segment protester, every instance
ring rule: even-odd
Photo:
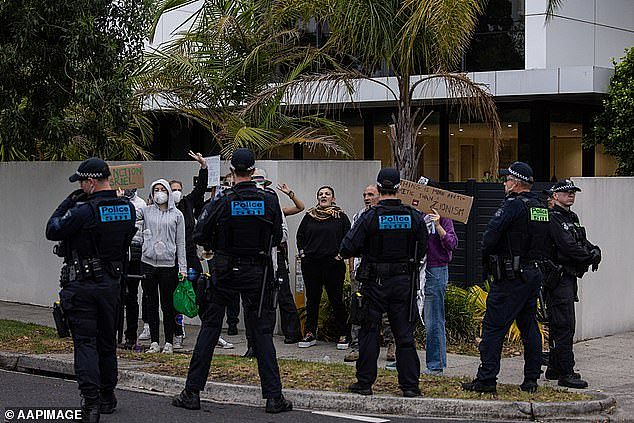
[[[289,188],[287,184],[283,183],[277,185],[277,189],[285,193],[294,204],[293,206],[289,207],[283,207],[284,216],[289,216],[294,215],[299,213],[305,209],[303,202],[296,196],[293,190]]]
[[[148,305],[148,315],[151,337],[151,344],[147,352],[155,353],[160,351],[159,342],[159,316],[158,309],[160,292],[160,303],[163,314],[163,324],[165,335],[165,344],[162,353],[172,353],[175,328],[175,317],[176,313],[173,304],[173,294],[178,282],[178,273],[186,278],[187,266],[185,246],[185,223],[183,215],[176,207],[169,183],[162,178],[151,183],[150,196],[153,204],[141,209],[140,218],[143,222],[143,235],[144,239],[142,253],[143,272],[146,278],[142,283],[143,288]]]
[[[347,349],[349,345],[347,333],[347,314],[343,301],[343,286],[346,270],[345,263],[338,254],[340,243],[351,227],[349,219],[341,208],[335,204],[335,193],[333,188],[329,186],[323,186],[317,190],[318,205],[307,211],[297,231],[297,247],[301,260],[302,273],[304,278],[306,294],[307,312],[305,336],[298,345],[301,349],[316,345],[316,335],[320,302],[323,288],[325,288],[329,301],[334,313],[338,328],[339,338],[337,345],[337,349]]]
[[[142,220],[137,219],[136,223],[137,231],[132,240],[130,247],[130,256],[127,271],[124,301],[125,309],[126,324],[124,349],[133,349],[137,341],[138,322],[139,312],[138,291],[140,280],[137,276],[141,276],[141,256],[143,240],[142,229],[143,224]],[[137,189],[118,190],[116,194],[120,197],[125,196],[134,206],[138,217],[140,213],[139,210],[145,207],[145,203],[137,194]],[[145,300],[142,304],[142,318],[145,323],[147,320],[147,305]],[[149,340],[149,324],[147,332]]]
[[[200,164],[200,167],[194,188],[189,194],[183,196],[183,182],[176,180],[170,180],[170,186],[177,209],[181,211],[184,217],[185,227],[185,242],[186,256],[188,272],[192,272],[194,289],[196,291],[196,284],[198,277],[202,272],[202,267],[198,256],[196,244],[192,241],[192,235],[196,221],[195,216],[195,210],[201,210],[204,201],[204,197],[208,183],[208,173],[207,164],[202,154],[189,151],[188,155]],[[176,314],[176,333],[173,345],[174,349],[181,349],[183,340],[185,333],[185,329],[182,314]]]

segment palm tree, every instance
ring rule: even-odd
[[[393,162],[405,179],[416,178],[417,166],[424,147],[416,145],[416,133],[431,113],[417,107],[414,98],[420,92],[444,86],[449,98],[467,117],[489,122],[491,131],[492,171],[497,170],[500,124],[493,99],[483,86],[472,81],[465,75],[453,72],[470,40],[479,14],[484,10],[486,0],[304,0],[276,2],[275,17],[280,21],[289,16],[300,16],[306,21],[312,17],[331,29],[326,40],[319,50],[320,58],[329,57],[330,68],[313,73],[304,72],[292,78],[270,87],[255,98],[252,104],[257,105],[282,94],[287,102],[313,103],[319,96],[350,95],[362,80],[381,85],[389,92],[397,107],[388,136],[390,142]],[[392,86],[386,79],[373,77],[380,70],[396,79],[396,86]]]
[[[286,79],[309,57],[316,57],[313,47],[300,44],[301,31],[291,25],[277,26],[271,24],[271,3],[259,0],[207,0],[183,25],[174,39],[147,54],[141,72],[143,79],[139,93],[156,108],[167,109],[198,122],[211,132],[220,145],[222,154],[226,156],[238,147],[249,147],[261,155],[283,146],[299,144],[312,148],[321,147],[327,151],[348,155],[352,154],[351,142],[344,126],[317,113],[299,114],[288,113],[281,101],[281,96],[274,96],[251,107],[245,107],[253,96],[265,89],[269,84]],[[155,14],[152,35],[161,16],[176,9],[195,3],[195,0],[163,0],[158,6]]]

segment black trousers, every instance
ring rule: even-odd
[[[163,315],[163,323],[165,338],[165,342],[173,343],[173,338],[177,329],[175,319],[176,312],[173,305],[173,295],[178,283],[178,271],[176,267],[156,267],[143,263],[143,272],[146,277],[142,282],[144,293],[144,298],[147,302],[148,323],[150,327],[151,342],[159,342],[159,293],[160,295],[160,304]]]
[[[116,387],[117,381],[116,330],[116,318],[120,302],[120,281],[106,274],[101,281],[74,281],[64,287],[60,293],[61,306],[68,317],[74,345],[74,367],[81,394],[87,398],[96,398],[100,392],[111,392]]]
[[[137,341],[139,311],[138,292],[140,281],[140,279],[127,277],[125,280],[126,287],[125,298],[126,329],[124,333],[126,340]],[[128,274],[137,275],[141,275],[141,262],[137,260],[130,262],[128,266]],[[147,317],[145,310],[147,308],[147,304],[143,301],[143,313],[143,320],[146,321]]]
[[[356,363],[356,374],[359,384],[366,386],[373,385],[377,377],[377,361],[380,350],[380,330],[383,313],[387,312],[388,317],[395,341],[399,387],[404,390],[417,390],[420,373],[420,362],[415,347],[414,332],[418,315],[417,309],[414,310],[414,317],[411,322],[409,318],[410,304],[410,279],[408,275],[399,275],[376,282],[367,283],[362,286],[363,301],[368,301],[368,310],[367,317],[361,325],[359,332],[359,358]],[[413,302],[412,307],[416,307]]]
[[[278,303],[280,312],[281,328],[285,338],[296,339],[301,337],[301,329],[299,317],[293,295],[290,288],[290,279],[288,270],[285,265],[282,267],[278,268],[278,277],[281,278],[278,296]]]
[[[576,326],[575,307],[574,305],[577,291],[577,277],[564,273],[560,281],[553,289],[546,291],[545,295],[549,314],[549,343],[550,347],[549,362],[549,367],[555,369],[559,374],[564,375],[573,373],[575,363],[573,349],[573,340]]]
[[[524,378],[529,379],[539,379],[541,367],[541,345],[542,339],[539,330],[536,317],[536,308],[539,289],[543,281],[543,273],[534,265],[526,265],[521,274],[513,279],[496,280],[492,282],[486,303],[486,310],[482,326],[482,340],[479,346],[481,362],[477,375],[478,380],[491,385],[496,384],[500,366],[501,355],[504,339],[514,320],[520,331],[524,348]]]
[[[237,325],[239,321],[240,307],[240,297],[239,293],[236,293],[231,300],[227,305],[226,314],[227,318],[226,320],[228,325],[235,324]]]
[[[216,279],[214,284],[210,302],[203,305],[201,313],[201,327],[190,363],[186,384],[186,389],[200,391],[204,389],[208,377],[213,354],[221,332],[226,307],[232,300],[236,293],[240,294],[245,310],[245,321],[251,330],[250,336],[257,360],[263,398],[275,398],[281,395],[282,389],[275,349],[272,336],[275,324],[275,311],[271,306],[270,298],[266,299],[261,318],[257,317],[261,283],[263,276],[264,269],[262,265],[254,264],[237,264],[229,265],[217,263],[218,259],[214,257],[213,266]]]
[[[338,328],[339,336],[349,335],[348,324],[348,314],[343,301],[343,285],[345,277],[346,267],[343,260],[337,260],[333,258],[304,258],[301,263],[305,287],[307,316],[306,319],[306,332],[310,332],[316,336],[318,321],[319,309],[322,293],[322,289],[325,288],[333,313],[338,324]]]

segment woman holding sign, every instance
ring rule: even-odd
[[[429,235],[427,251],[427,263],[425,273],[424,298],[424,319],[426,330],[426,369],[424,373],[432,375],[442,375],[447,364],[446,349],[445,310],[445,294],[448,282],[448,265],[452,258],[452,254],[458,243],[452,220],[442,216],[433,208],[431,213],[426,216],[433,224],[433,229]],[[437,183],[428,180],[427,185],[436,188],[440,188]]]

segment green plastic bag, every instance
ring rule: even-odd
[[[197,316],[199,311],[196,301],[196,295],[191,282],[187,279],[179,281],[178,285],[175,290],[173,296],[173,304],[176,311],[190,318]]]

